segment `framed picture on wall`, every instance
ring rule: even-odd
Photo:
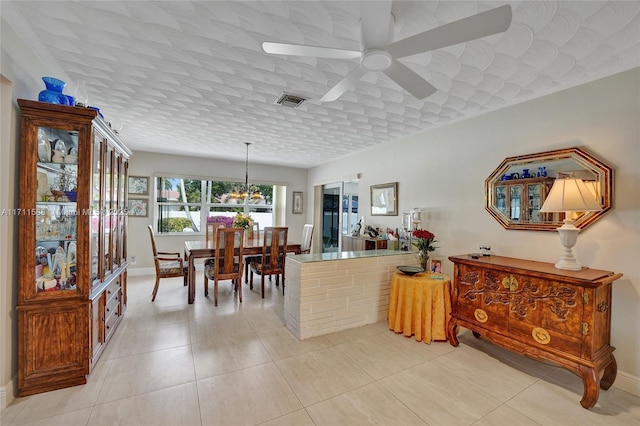
[[[148,217],[148,203],[149,203],[148,199],[129,198],[128,203],[128,217]]]
[[[302,214],[303,212],[303,192],[295,191],[293,191],[292,213],[295,214]]]
[[[128,181],[128,192],[130,195],[145,196],[149,195],[149,177],[137,176],[129,176]]]
[[[387,183],[388,184],[373,185],[370,187],[371,193],[371,216],[398,216],[397,182]]]

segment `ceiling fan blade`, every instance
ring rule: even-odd
[[[271,54],[287,55],[313,57],[343,59],[351,59],[360,58],[362,54],[358,51],[316,46],[298,45],[294,44],[267,42],[263,42],[262,45],[264,52]]]
[[[506,31],[510,26],[512,18],[512,10],[510,5],[506,5],[491,10],[452,22],[398,41],[387,46],[386,50],[395,58],[401,58],[468,41]]]
[[[392,41],[392,30],[393,16],[391,13],[392,1],[376,1],[372,2],[360,2],[361,18],[361,44],[363,49],[378,48],[385,46]]]
[[[329,102],[337,100],[343,94],[352,87],[354,83],[364,76],[368,72],[360,66],[359,66],[352,71],[339,82],[324,95],[320,100],[322,102]]]
[[[408,92],[418,99],[424,99],[437,91],[437,89],[422,77],[398,61],[394,59],[389,67],[383,72],[389,77]]]

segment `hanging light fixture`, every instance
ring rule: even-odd
[[[245,142],[246,148],[245,178],[245,182],[243,186],[240,186],[233,189],[230,195],[232,199],[241,199],[243,200],[251,197],[251,199],[260,199],[262,196],[258,188],[254,185],[249,186],[248,181],[248,175],[249,153],[249,148],[250,142]]]

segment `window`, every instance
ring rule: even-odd
[[[232,199],[231,194],[234,187],[238,186],[238,182],[227,182],[160,176],[155,178],[157,214],[157,222],[156,227],[158,234],[204,232],[207,217],[218,216],[226,216],[231,217],[240,212],[251,215],[255,222],[259,223],[261,229],[274,223],[273,217],[274,211],[274,185],[257,185],[261,195],[260,199]]]

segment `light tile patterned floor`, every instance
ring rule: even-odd
[[[582,380],[563,369],[516,355],[463,332],[457,349],[444,342],[424,344],[389,331],[385,322],[302,341],[292,336],[283,325],[283,295],[273,284],[267,285],[265,300],[245,285],[242,304],[238,303],[228,281],[220,285],[219,307],[203,295],[201,276],[194,305],[186,305],[186,289],[180,278],[163,280],[156,301],[150,301],[154,277],[130,277],[128,287],[128,310],[112,341],[85,385],[17,399],[0,414],[0,424],[5,425],[236,425],[471,425],[637,425],[640,418],[640,398],[615,388],[601,392],[598,404],[589,411],[578,405],[582,392]]]

